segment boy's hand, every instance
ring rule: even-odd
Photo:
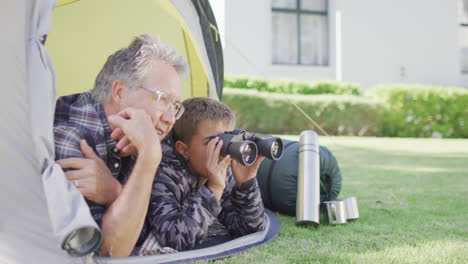
[[[258,156],[256,161],[250,166],[245,166],[235,160],[232,160],[231,165],[233,175],[236,181],[237,188],[241,188],[242,184],[256,177],[257,171],[259,167],[259,166],[265,157],[263,156]]]
[[[223,142],[217,137],[209,141],[207,149],[208,153],[208,157],[206,163],[206,177],[208,180],[208,187],[215,195],[218,201],[220,200],[225,187],[226,176],[227,172],[227,168],[231,159],[229,155],[228,155],[220,160],[220,153]]]

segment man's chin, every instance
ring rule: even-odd
[[[160,135],[159,133],[158,136],[161,142],[169,133],[170,132],[166,132],[166,133]]]
[[[160,142],[164,139],[165,135],[163,135],[157,134],[157,136]]]

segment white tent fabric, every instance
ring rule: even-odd
[[[46,195],[49,214],[54,232],[62,247],[66,249],[72,255],[82,255],[90,252],[98,247],[101,239],[100,230],[90,214],[87,204],[82,196],[72,183],[68,181],[59,165],[55,163],[53,128],[56,94],[56,79],[54,67],[51,57],[43,45],[52,25],[52,11],[59,0],[36,0],[31,16],[30,29],[28,36],[27,61],[29,92],[30,120],[32,127],[32,135],[37,162],[41,169],[42,173],[43,187]],[[74,244],[76,248],[70,249],[68,243]]]
[[[78,259],[69,257],[59,248],[71,234],[74,242],[88,238],[100,233],[87,208],[84,200],[77,190],[68,186],[62,170],[55,163],[52,131],[55,102],[55,80],[54,71],[49,55],[42,45],[43,37],[49,32],[51,24],[51,14],[57,0],[39,0],[33,1],[17,0],[15,1],[4,1],[0,10],[0,32],[2,32],[2,40],[0,44],[0,74],[4,83],[3,94],[0,98],[1,112],[0,148],[2,152],[0,167],[3,177],[0,186],[0,263],[35,263],[39,260],[44,263],[69,263]],[[83,228],[84,233],[74,232]],[[45,171],[42,179],[40,171]]]
[[[2,96],[0,96],[0,104],[3,110],[0,112],[1,128],[0,148],[2,151],[0,167],[3,176],[0,185],[0,195],[1,199],[0,208],[0,263],[31,263],[38,259],[51,263],[66,259],[65,253],[57,250],[57,242],[53,235],[42,188],[37,188],[41,185],[40,169],[36,159],[32,138],[30,118],[30,108],[28,102],[27,63],[26,48],[29,25],[30,10],[32,6],[31,1],[21,0],[15,1],[3,1],[0,11],[0,30],[2,37],[0,52],[0,73],[3,83]],[[27,255],[24,249],[28,249]]]

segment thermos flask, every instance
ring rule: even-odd
[[[305,130],[300,134],[299,151],[297,191],[296,212],[296,224],[310,224],[318,225],[320,217],[319,211],[320,201],[320,170],[319,147],[318,136],[313,130]]]

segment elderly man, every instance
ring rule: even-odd
[[[96,79],[94,87],[91,91],[58,98],[54,124],[56,159],[66,159],[59,162],[64,169],[69,169],[66,174],[88,201],[92,215],[102,229],[103,237],[100,255],[117,257],[129,255],[133,249],[145,240],[149,232],[145,221],[154,178],[162,156],[162,152],[160,142],[171,129],[175,121],[184,112],[180,102],[180,79],[188,70],[188,66],[176,50],[156,37],[145,35],[136,39],[126,48],[118,51],[109,57]]]

